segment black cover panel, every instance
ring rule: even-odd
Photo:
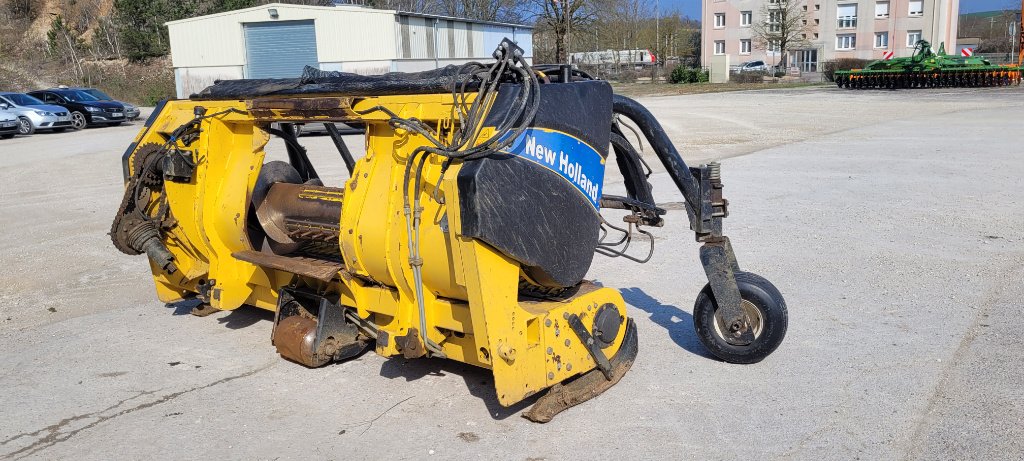
[[[541,85],[541,103],[532,125],[557,130],[575,136],[588,144],[606,157],[609,144],[613,106],[611,85],[602,80],[593,80],[565,84],[555,83]],[[505,108],[510,106],[520,89],[518,84],[506,84],[501,87],[495,103],[484,122],[484,126],[496,126],[505,114]]]
[[[330,72],[322,71],[307,66],[301,78],[287,79],[247,79],[219,81],[190,98],[202,100],[221,99],[245,99],[264,96],[280,95],[333,94],[349,96],[377,96],[409,94],[447,93],[452,91],[453,85],[462,81],[464,75],[460,76],[458,66],[450,65],[439,69],[415,73],[394,72],[380,75],[361,75],[336,71]],[[476,91],[477,85],[467,85],[467,90]]]
[[[600,220],[596,209],[580,191],[557,173],[527,159],[511,155],[496,154],[483,159],[467,162],[460,171],[458,179],[461,206],[462,234],[486,242],[508,256],[522,263],[527,273],[537,282],[550,287],[570,287],[581,281],[591,265],[599,235]],[[608,83],[595,81],[564,84],[541,84],[541,105],[533,126],[565,132],[582,140],[607,158],[612,111],[612,92]],[[496,123],[495,117],[501,116],[518,90],[513,85],[503,86],[485,125]]]

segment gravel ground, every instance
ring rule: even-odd
[[[723,174],[732,214],[725,222],[743,267],[770,278],[786,296],[791,318],[787,341],[764,362],[744,367],[711,360],[694,336],[690,306],[705,281],[683,211],[669,213],[666,227],[655,230],[657,253],[648,265],[598,258],[590,276],[622,291],[639,329],[640,355],[631,372],[612,390],[539,426],[496,404],[488,372],[447,361],[387,359],[372,355],[312,371],[279,359],[269,342],[270,314],[245,308],[204,318],[187,316],[187,306],[158,303],[144,258],[119,255],[105,236],[121,195],[120,155],[138,130],[138,125],[0,140],[0,356],[1,459],[424,459],[553,459],[609,458],[640,459],[1024,459],[1024,406],[1018,388],[1024,377],[1019,329],[1024,293],[1024,204],[1021,197],[1024,88],[863,92],[817,88],[648,98],[641,100],[659,117],[689,162],[723,159]],[[344,180],[343,166],[326,138],[304,138],[323,174]],[[662,203],[681,201],[665,173],[654,173],[655,194]],[[620,187],[610,176],[609,191]]]

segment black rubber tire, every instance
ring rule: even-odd
[[[27,117],[19,117],[19,129],[18,134],[23,135],[31,135],[35,133],[35,128]]]
[[[759,362],[776,350],[785,337],[788,325],[788,314],[784,299],[776,287],[763,277],[752,273],[739,272],[735,275],[742,299],[750,302],[760,311],[762,322],[761,334],[750,344],[745,346],[731,345],[715,332],[715,313],[718,307],[710,286],[706,285],[699,294],[696,300],[693,312],[694,327],[700,341],[714,356],[726,362],[741,364],[750,364]]]

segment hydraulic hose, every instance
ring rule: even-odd
[[[626,117],[635,123],[652,147],[676,185],[682,193],[687,203],[695,212],[699,212],[701,206],[699,186],[686,164],[674,146],[663,128],[647,108],[630,98],[616,94],[613,97],[613,112]]]

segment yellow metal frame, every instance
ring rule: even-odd
[[[179,148],[192,151],[198,167],[191,183],[165,182],[167,202],[175,224],[163,237],[180,270],[170,275],[153,265],[152,270],[159,299],[169,303],[200,291],[199,284],[214,281],[208,301],[215,308],[229,311],[245,304],[275,311],[279,290],[300,276],[240,260],[231,253],[252,249],[246,234],[246,216],[253,188],[264,160],[270,121],[359,121],[367,125],[366,155],[358,161],[344,188],[339,246],[346,267],[329,283],[310,280],[304,282],[339,295],[341,304],[355,309],[359,316],[379,326],[383,337],[377,341],[376,352],[385,357],[401,354],[393,340],[418,327],[420,319],[409,256],[401,186],[406,163],[415,148],[428,144],[420,135],[388,126],[386,113],[378,111],[359,113],[380,105],[401,116],[419,118],[446,136],[454,126],[451,95],[409,95],[360,98],[265,98],[242,101],[170,101],[136,140],[138,147],[150,143],[165,144],[171,131],[194,118],[194,108],[201,105],[208,114],[234,110],[202,121],[202,135],[192,145]],[[522,274],[519,264],[481,241],[462,236],[457,178],[460,165],[456,162],[442,174],[442,158],[428,159],[419,196],[424,209],[420,235],[427,334],[448,358],[493,370],[498,401],[506,407],[553,385],[594,369],[596,362],[566,322],[570,314],[576,314],[590,331],[597,308],[610,304],[617,307],[623,324],[614,343],[603,351],[613,357],[624,341],[626,318],[623,299],[618,291],[585,283],[572,298],[560,301],[539,301],[520,298],[519,285]],[[442,219],[447,219],[447,231],[441,228]]]

